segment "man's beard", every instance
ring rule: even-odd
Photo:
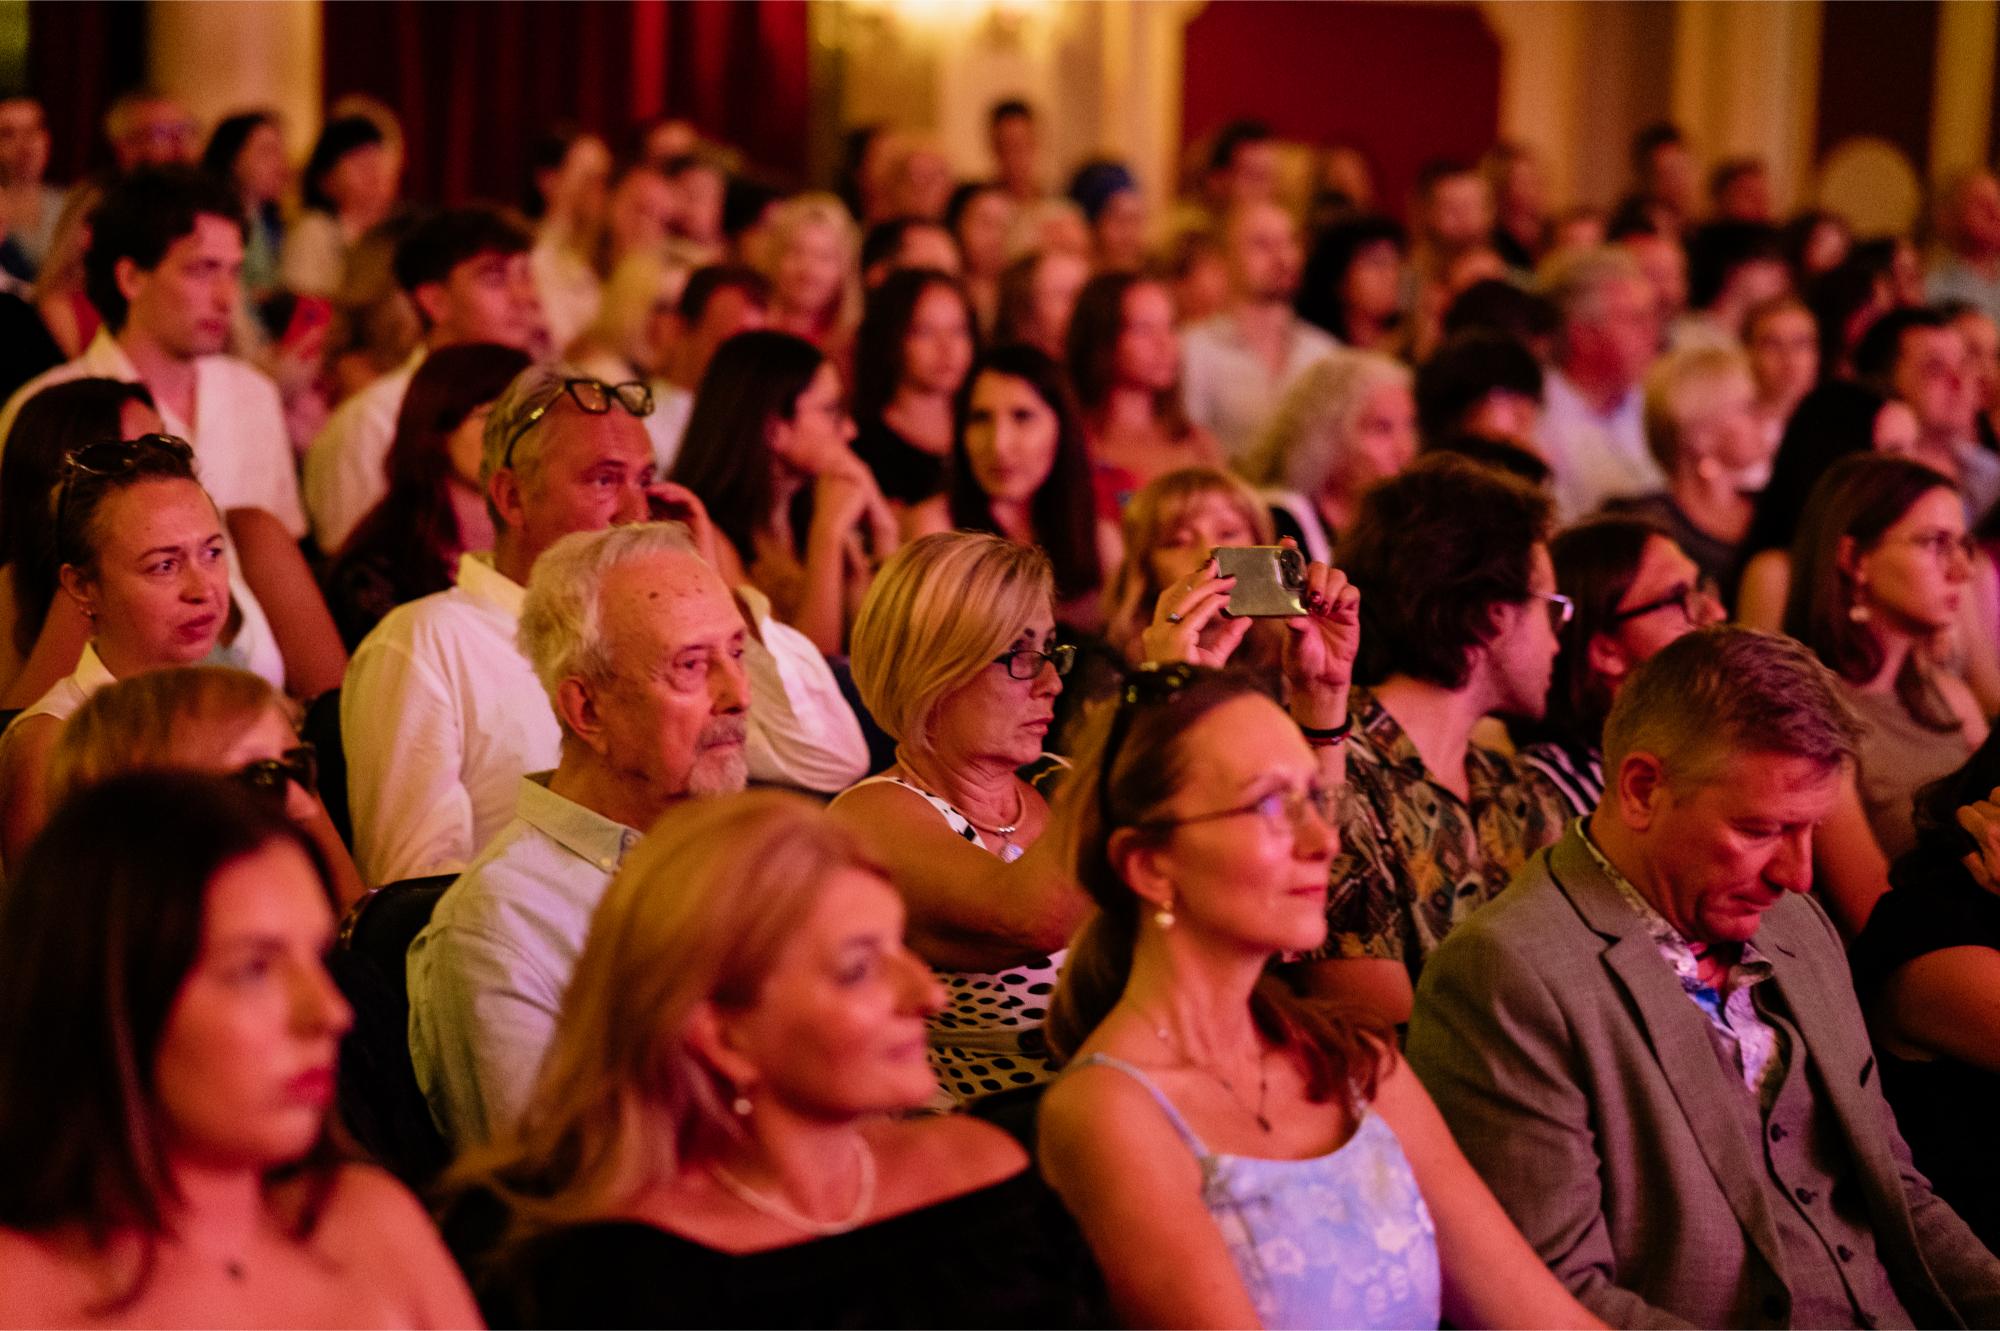
[[[717,719],[705,727],[698,737],[696,758],[688,773],[686,793],[690,796],[704,796],[736,793],[744,789],[748,779],[745,740],[747,736],[747,719],[741,715]]]

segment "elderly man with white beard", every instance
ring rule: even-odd
[[[743,662],[747,629],[733,596],[678,524],[655,523],[570,535],[553,544],[535,564],[520,617],[519,640],[562,725],[561,756],[556,769],[523,778],[515,817],[452,885],[409,952],[410,1044],[416,1075],[441,1130],[459,1148],[486,1140],[512,1125],[534,1080],[593,912],[626,853],[665,810],[683,799],[739,791],[745,786],[750,687]]]

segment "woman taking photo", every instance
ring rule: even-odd
[[[628,858],[597,910],[537,1086],[515,1135],[460,1165],[456,1182],[472,1190],[453,1218],[455,1231],[498,1230],[498,1244],[469,1262],[496,1326],[1073,1326],[1098,1324],[1094,1277],[1070,1224],[1010,1137],[973,1117],[916,1115],[936,1090],[924,1053],[924,1021],[940,1004],[937,982],[904,945],[904,907],[848,831],[805,799],[772,791],[686,803],[666,816]]]
[[[1156,621],[1163,594],[1202,570],[1214,548],[1273,544],[1270,512],[1254,491],[1232,473],[1213,468],[1191,467],[1165,474],[1143,487],[1125,509],[1122,524],[1122,558],[1106,590],[1106,638],[1129,666],[1147,659],[1141,636]],[[1209,643],[1229,625],[1215,621],[1202,635]],[[1262,642],[1269,636],[1252,627],[1248,643]],[[1276,652],[1259,654],[1274,669]]]
[[[1081,423],[1059,366],[1036,348],[1015,344],[986,352],[974,364],[959,399],[948,496],[950,525],[961,530],[988,531],[1043,550],[1051,559],[1059,624],[1074,631],[1092,632],[1102,626],[1101,594],[1105,568],[1117,562],[1117,529],[1098,521],[1091,495],[1089,462]]]
[[[955,280],[936,270],[912,269],[893,272],[869,297],[855,345],[853,413],[857,428],[853,449],[873,473],[883,495],[894,505],[906,538],[944,529],[947,524],[940,500],[946,489],[946,464],[954,436],[954,404],[976,352],[971,310]]]
[[[831,361],[802,337],[768,330],[754,330],[731,337],[718,349],[698,386],[687,429],[670,478],[700,498],[724,540],[718,550],[719,572],[732,587],[749,583],[771,601],[773,615],[810,638],[823,655],[838,655],[845,649],[846,633],[877,564],[899,544],[895,520],[869,472],[848,446],[855,430],[843,407],[841,381]]]
[[[1914,846],[1913,804],[1917,790],[1960,766],[1986,738],[1989,726],[1967,684],[1936,660],[1934,644],[1958,622],[1977,552],[1966,531],[1962,500],[1953,483],[1921,463],[1903,457],[1863,454],[1840,461],[1824,475],[1808,502],[1792,552],[1793,573],[1784,629],[1811,648],[1839,678],[1843,696],[1861,720],[1862,736],[1852,781],[1819,831],[1815,846],[1816,887],[1849,937],[1860,931],[1887,885],[1887,862]]]
[[[350,652],[394,607],[452,586],[460,555],[492,548],[493,527],[480,478],[483,429],[488,409],[514,377],[531,363],[526,353],[493,343],[470,343],[430,351],[414,375],[400,407],[386,462],[388,488],[382,500],[359,522],[325,574],[326,598],[343,641]]]
[[[1188,421],[1182,404],[1179,349],[1171,294],[1164,282],[1115,271],[1092,278],[1079,296],[1068,333],[1068,366],[1091,444],[1100,506],[1107,516],[1115,516],[1138,490],[1162,474],[1188,466],[1221,466],[1223,459],[1214,438]]]
[[[336,926],[317,849],[283,814],[228,780],[150,773],[113,779],[66,804],[0,896],[0,1114],[0,1277],[8,1320],[23,1325],[464,1327],[478,1315],[420,1205],[383,1172],[338,1161],[328,1135],[338,1042],[351,1014],[322,964]]]
[[[1078,936],[1050,1013],[1049,1040],[1068,1066],[1040,1106],[1040,1166],[1082,1227],[1122,1322],[1130,1326],[1437,1327],[1441,1312],[1454,1326],[1597,1326],[1547,1270],[1463,1156],[1387,1030],[1361,1026],[1301,1003],[1266,967],[1278,953],[1310,951],[1324,938],[1327,870],[1339,843],[1332,814],[1341,774],[1339,732],[1295,708],[1291,717],[1243,677],[1176,665],[1138,672],[1086,751],[1061,812],[1075,848],[1074,872],[1099,909]],[[1344,684],[1358,640],[1358,599],[1336,572],[1315,586],[1335,603],[1297,642],[1321,660],[1327,704],[1344,710]]]

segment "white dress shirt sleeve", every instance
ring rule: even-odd
[[[215,441],[219,447],[207,450],[211,458],[226,449],[234,475],[226,501],[230,506],[262,508],[275,516],[295,539],[302,539],[308,530],[300,498],[295,461],[279,388],[269,377],[245,363],[230,367],[240,372],[231,376],[233,439]]]
[[[412,1005],[409,1031],[413,1067],[436,1124],[458,1149],[488,1141],[494,1133],[513,1127],[524,1108],[554,1032],[563,985],[509,941],[483,929],[449,926],[426,932],[408,961],[408,982]]]
[[[738,589],[763,640],[746,639],[744,663],[752,688],[746,758],[751,779],[829,794],[844,790],[867,774],[868,751],[861,727],[825,658],[803,634],[769,616],[769,602],[751,588]]]
[[[314,534],[322,553],[337,554],[359,523],[386,493],[387,481],[384,469],[401,400],[400,394],[386,410],[378,395],[364,390],[336,409],[309,447],[303,462],[303,494]]]
[[[461,872],[476,852],[472,800],[462,776],[464,744],[461,713],[454,692],[401,634],[377,630],[358,648],[345,676],[339,705],[358,869],[367,883],[377,886],[407,878]]]

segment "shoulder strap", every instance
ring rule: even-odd
[[[954,832],[984,850],[986,846],[969,820],[949,802],[897,777],[885,775],[875,775],[856,783],[849,790],[872,784],[889,784],[913,793],[937,810]]]
[[[1173,1104],[1144,1071],[1132,1064],[1102,1053],[1094,1053],[1079,1061],[1075,1066],[1104,1066],[1122,1073],[1139,1083],[1156,1103],[1177,1133],[1198,1159],[1207,1159],[1210,1154],[1202,1141],[1186,1122]]]

